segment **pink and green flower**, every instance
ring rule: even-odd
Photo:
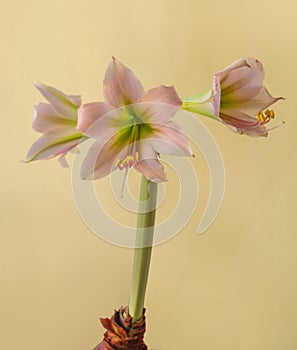
[[[263,84],[264,76],[264,69],[262,63],[253,57],[239,59],[223,70],[214,75],[211,89],[205,93],[192,96],[183,100],[182,109],[192,112],[210,117],[221,122],[237,133],[255,137],[263,136],[267,136],[269,131],[282,124],[282,122],[276,126],[269,129],[265,126],[270,120],[274,118],[274,112],[268,108],[283,97],[273,97],[268,91]]]
[[[69,151],[73,151],[80,142],[81,142],[88,138],[80,132],[76,130],[77,122],[77,112],[78,108],[81,104],[81,96],[67,95],[52,87],[39,83],[35,83],[35,86],[47,100],[49,103],[39,103],[34,108],[33,122],[32,126],[34,130],[43,134],[40,138],[35,141],[29,150],[26,157],[25,162],[28,162],[43,159],[49,159],[60,155],[59,160],[62,166],[67,167],[68,165],[65,156]]]
[[[133,167],[148,179],[155,182],[167,181],[167,175],[159,159],[160,153],[167,154],[189,156],[193,155],[189,142],[178,126],[171,119],[183,103],[178,96],[174,87],[159,86],[145,92],[141,83],[131,70],[113,58],[107,69],[103,83],[104,95],[104,102],[95,102],[82,105],[78,111],[78,121],[77,130],[82,133],[96,140],[90,149],[82,165],[81,174],[83,179],[97,179],[106,176],[116,169],[123,170],[127,173],[129,169]]]

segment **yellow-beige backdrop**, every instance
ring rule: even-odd
[[[233,0],[201,2],[192,0],[112,1],[27,0],[3,3],[1,13],[1,118],[2,122],[1,145],[1,289],[0,293],[1,349],[48,350],[90,350],[102,337],[103,329],[99,324],[99,316],[109,316],[116,307],[128,304],[133,250],[113,246],[96,237],[83,223],[77,211],[72,197],[71,172],[60,167],[56,159],[28,164],[21,163],[29,147],[38,136],[31,128],[32,106],[43,99],[31,84],[36,80],[52,85],[67,93],[82,94],[84,102],[102,99],[102,80],[111,56],[115,56],[135,71],[147,89],[160,84],[174,85],[182,97],[209,88],[214,73],[242,56],[255,56],[265,63],[266,85],[273,95],[287,97],[274,107],[278,120],[285,120],[286,124],[271,133],[267,139],[254,139],[234,134],[222,125],[210,120],[202,119],[215,137],[224,158],[227,176],[226,193],[221,211],[211,228],[202,236],[195,233],[203,212],[209,191],[209,176],[203,156],[197,154],[195,163],[201,188],[198,207],[192,219],[176,237],[154,249],[146,303],[148,328],[146,340],[151,349],[173,350],[182,349],[221,350],[293,350],[297,348],[296,317],[296,137],[296,64],[297,60],[296,37],[296,6],[293,0],[276,1],[254,0],[242,2]],[[99,193],[106,199],[110,194],[102,181]],[[168,183],[169,199],[174,197],[174,187]]]

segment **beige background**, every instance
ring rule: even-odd
[[[60,167],[56,160],[25,165],[20,163],[37,134],[31,130],[32,105],[43,100],[31,84],[37,79],[69,93],[81,93],[85,101],[102,99],[101,82],[110,57],[114,55],[135,71],[147,89],[163,83],[174,84],[183,97],[208,88],[213,74],[241,56],[255,56],[265,63],[266,85],[274,95],[283,95],[288,99],[275,105],[277,120],[286,120],[286,125],[271,133],[268,139],[252,139],[236,135],[213,121],[203,119],[217,140],[225,161],[227,173],[227,185],[223,206],[215,222],[205,235],[199,236],[196,231],[208,194],[209,176],[202,155],[195,160],[202,188],[196,215],[178,236],[154,250],[146,304],[148,320],[147,342],[152,349],[172,350],[183,349],[218,350],[293,350],[297,348],[296,271],[296,94],[297,30],[295,1],[252,0],[243,2],[233,0],[200,2],[192,0],[112,1],[40,1],[8,1],[1,9],[1,100],[2,140],[1,201],[1,238],[0,349],[47,350],[90,350],[101,338],[103,331],[98,320],[99,316],[109,316],[114,308],[127,303],[129,293],[132,251],[107,244],[92,234],[82,222],[73,202],[69,171]]]

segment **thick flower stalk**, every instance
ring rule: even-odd
[[[59,160],[62,166],[67,167],[68,165],[65,156],[69,151],[73,151],[80,142],[81,142],[88,138],[80,132],[76,130],[77,122],[77,109],[81,104],[81,100],[80,96],[67,95],[52,87],[39,83],[35,83],[35,86],[46,99],[50,103],[40,103],[35,106],[32,126],[34,130],[43,134],[30,148],[26,157],[25,162],[28,162],[43,159],[48,159],[59,156]]]
[[[178,125],[171,120],[174,115],[179,109],[182,103],[173,86],[168,87],[163,85],[156,87],[145,92],[141,83],[131,70],[113,58],[106,72],[103,87],[105,101],[89,103],[81,106],[78,111],[78,131],[96,140],[90,149],[82,165],[81,174],[83,179],[97,179],[108,175],[116,169],[123,170],[126,176],[129,169],[133,167],[150,181],[159,182],[167,181],[167,175],[158,158],[160,153],[187,156],[193,155],[188,139],[181,131]]]
[[[182,109],[212,118],[221,122],[229,127],[230,129],[239,134],[243,134],[254,137],[267,136],[269,131],[282,124],[282,122],[271,128],[267,128],[266,124],[270,122],[275,116],[273,110],[267,108],[283,97],[272,97],[263,84],[264,76],[264,69],[262,63],[253,57],[239,59],[223,70],[214,75],[213,79],[212,88],[207,92],[186,98],[183,101]]]

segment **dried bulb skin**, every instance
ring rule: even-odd
[[[145,324],[145,308],[143,311],[143,315],[136,321],[132,323],[132,319],[129,314],[128,307],[121,307],[120,309],[115,311],[111,318],[102,318],[100,319],[103,326],[106,330],[103,341],[96,347],[92,350],[146,350],[148,349],[143,340],[145,331],[146,331]]]

